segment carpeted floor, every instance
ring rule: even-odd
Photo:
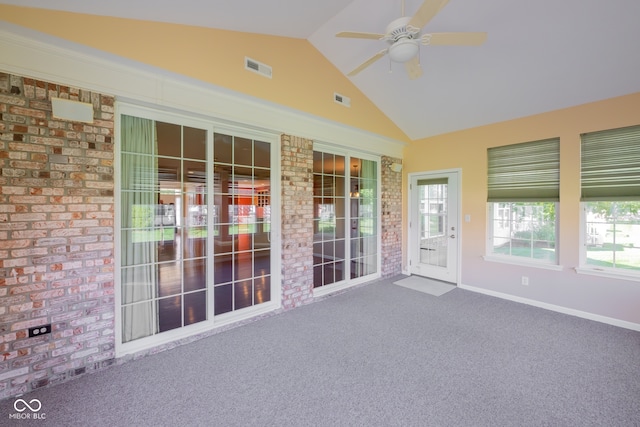
[[[8,421],[8,414],[15,413],[13,397],[0,402],[0,425],[75,426],[496,426],[640,426],[640,333],[474,293],[457,288],[437,298],[392,284],[395,278],[363,286],[309,305],[242,326],[169,351],[136,360],[22,396],[25,401],[39,398],[46,420]]]

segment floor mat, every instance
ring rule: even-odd
[[[443,282],[418,276],[411,276],[392,283],[400,286],[436,296],[440,296],[455,288],[456,286]]]

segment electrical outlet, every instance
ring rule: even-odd
[[[522,276],[521,280],[521,284],[524,286],[528,286],[529,284],[529,280],[528,276]]]
[[[28,337],[34,337],[42,335],[51,333],[51,324],[45,324],[47,325],[42,325],[38,327],[29,328],[28,333]]]

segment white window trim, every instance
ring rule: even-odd
[[[536,261],[532,259],[521,257],[498,255],[486,255],[482,257],[485,261],[529,267],[557,271],[561,271],[565,268],[559,264],[554,264],[541,261]]]
[[[591,267],[582,266],[578,267],[575,267],[575,271],[579,274],[589,275],[602,277],[632,281],[640,282],[640,273],[634,271],[630,271],[618,269],[602,267]]]

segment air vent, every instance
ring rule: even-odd
[[[73,121],[89,123],[93,123],[94,119],[93,114],[93,104],[58,98],[51,98],[52,108],[52,114],[54,118]]]
[[[245,56],[245,69],[255,72],[269,78],[272,78],[272,68],[265,64],[259,62]]]
[[[343,95],[336,93],[334,93],[334,101],[339,104],[343,105],[347,107],[350,107],[351,103],[351,99]]]

